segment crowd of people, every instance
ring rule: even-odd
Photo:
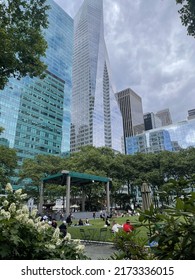
[[[118,232],[119,232],[120,229],[127,233],[133,232],[134,228],[129,219],[128,218],[124,224],[120,224],[115,221],[117,220],[113,220],[111,223],[110,219],[113,217],[109,215],[105,215],[105,213],[101,213],[100,211],[100,217],[104,222],[104,227],[110,227],[112,233],[114,234]],[[59,225],[59,229],[63,237],[65,237],[67,233],[67,227],[70,226],[86,226],[91,225],[88,218],[87,218],[84,220],[80,218],[79,218],[77,222],[73,224],[72,217],[72,216],[70,213],[65,220],[61,221],[61,218],[60,221],[63,222]],[[57,228],[58,226],[56,219],[46,215],[45,214],[42,218],[41,216],[41,221],[46,222],[54,228]],[[93,214],[93,219],[97,218],[96,217],[95,211]]]

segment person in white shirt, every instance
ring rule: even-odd
[[[115,222],[117,221],[113,221],[112,230],[113,233],[117,233],[119,230],[119,228],[123,228],[121,227],[123,226],[117,223]]]

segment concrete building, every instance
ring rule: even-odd
[[[170,112],[168,108],[161,110],[156,113],[156,115],[162,122],[162,126],[166,126],[172,124],[172,120]]]
[[[143,110],[142,105],[142,101],[141,97],[137,94],[136,94],[132,89],[128,88],[127,89],[120,91],[115,94],[117,99],[118,104],[122,115],[123,125],[123,130],[124,136],[123,134],[125,146],[125,152],[126,150],[126,143],[125,139],[128,137],[134,136],[143,132],[144,130]]]

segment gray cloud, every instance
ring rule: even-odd
[[[142,97],[143,107],[144,112],[155,112],[164,108],[169,108],[172,115],[173,121],[180,121],[186,119],[188,110],[195,108],[195,100],[194,96],[195,90],[195,80],[194,76],[195,70],[195,39],[187,35],[186,29],[181,23],[178,12],[180,6],[175,4],[176,0],[138,0],[134,1],[130,0],[104,0],[105,41],[106,41],[113,77],[117,90],[121,90],[125,88],[130,87]],[[70,16],[74,17],[79,8],[84,0],[55,0]]]

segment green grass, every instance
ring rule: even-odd
[[[87,235],[88,234],[90,229],[94,229],[93,237],[90,237],[90,240],[96,241],[101,240],[100,237],[100,229],[103,228],[104,228],[105,223],[102,219],[96,218],[98,219],[92,219],[89,221],[91,225],[92,226],[72,226],[68,227],[68,233],[70,233],[72,239],[83,239],[81,233],[80,234],[80,230],[82,227],[85,231]],[[107,232],[106,237],[104,241],[111,242],[113,238],[113,234],[111,231],[112,225],[112,221],[114,220],[118,223],[122,225],[126,220],[128,218],[134,226],[136,231],[138,231],[138,236],[145,238],[147,238],[147,232],[148,232],[147,228],[143,226],[139,226],[140,222],[139,224],[138,218],[137,216],[133,216],[131,217],[119,217],[110,219],[111,223],[111,226],[107,227]],[[77,223],[77,220],[73,220],[73,225]]]

